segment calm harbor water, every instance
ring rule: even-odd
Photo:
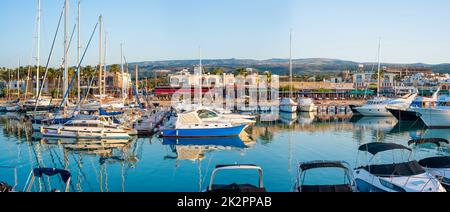
[[[423,137],[436,137],[450,139],[450,130],[429,130],[419,123],[400,123],[394,118],[352,118],[347,115],[324,115],[300,114],[293,116],[282,114],[280,120],[271,122],[259,122],[252,130],[253,141],[244,142],[240,139],[172,140],[164,140],[156,137],[148,138],[137,138],[132,141],[80,141],[64,139],[57,140],[35,139],[30,129],[30,125],[24,122],[21,117],[15,114],[0,114],[0,166],[13,166],[18,168],[18,189],[23,189],[31,169],[38,166],[69,169],[73,176],[70,187],[72,191],[95,192],[149,191],[168,192],[195,192],[204,190],[208,185],[211,172],[217,164],[256,164],[264,169],[264,182],[268,191],[281,192],[291,191],[296,179],[298,163],[313,160],[334,160],[345,161],[353,167],[357,162],[359,145],[370,142],[393,142],[406,145],[409,139]],[[241,172],[243,173],[224,173],[217,178],[218,182],[254,182],[258,179],[255,173]],[[46,191],[56,188],[61,188],[62,184],[58,178],[50,177],[36,183],[34,191]],[[12,171],[0,169],[0,181],[14,182]],[[321,177],[316,177],[317,183],[323,183]],[[324,173],[313,173],[318,176]],[[338,175],[330,177],[342,177]]]

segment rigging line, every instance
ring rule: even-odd
[[[62,19],[64,13],[64,9],[62,9],[60,16],[55,34],[53,40],[49,56],[47,60],[45,72],[44,79],[47,77],[49,66],[50,61],[52,57],[54,51],[54,47],[56,42],[57,37],[60,27]],[[41,96],[41,93],[44,87],[44,83],[43,82],[41,86],[39,89],[38,94],[36,97],[35,109],[34,111],[36,114],[37,109],[37,105],[39,100]]]
[[[75,156],[73,153],[72,156],[73,158],[76,163],[81,174],[81,178],[79,175],[78,177],[80,181],[84,179],[85,180],[86,180],[88,181],[86,181],[88,185],[92,192],[93,190],[93,188],[89,181],[87,179],[86,175],[82,168],[83,168],[82,154],[80,154],[82,153],[78,154],[79,158],[79,160],[76,160]]]
[[[82,63],[84,59],[88,49],[90,45],[94,35],[99,23],[97,22],[95,26],[91,36],[85,50],[81,59],[77,67],[75,73],[74,71],[74,75],[72,78],[69,86],[68,89],[64,95],[64,97],[60,105],[57,110],[57,114],[58,113],[66,102],[66,97],[67,99],[69,92],[70,94],[70,90],[73,85],[79,70]]]
[[[84,98],[79,100],[79,103],[78,101],[77,106],[75,110],[74,109],[74,113],[80,109],[81,105],[82,102],[86,102],[87,99],[90,92],[91,88],[93,85],[95,78],[96,77],[92,77],[91,82],[90,80],[89,85]],[[93,76],[95,76],[98,70],[99,69],[95,69],[94,74],[93,72]]]
[[[48,146],[48,149],[50,153],[51,159],[52,157],[53,162],[55,165],[56,167],[56,163],[54,161],[54,157],[53,153],[55,154],[61,167],[64,168],[64,165],[61,158],[56,152],[56,151]],[[75,188],[73,184],[73,181],[70,181],[70,186],[71,184],[72,190],[76,191],[75,190]],[[62,182],[62,180],[60,177],[60,181]]]

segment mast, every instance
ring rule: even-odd
[[[102,64],[103,56],[103,34],[102,36],[103,31],[102,27],[103,23],[102,24],[103,20],[102,15],[100,15],[99,18],[99,77],[98,81],[100,98],[100,102],[102,105],[103,101],[103,97],[102,82],[103,77],[102,72],[103,66],[102,68],[103,62]]]
[[[106,31],[105,38],[105,42],[104,55],[103,60],[104,66],[103,71],[104,69],[103,80],[103,95],[106,95],[106,74],[107,70],[106,59],[108,44],[108,34]]]
[[[124,80],[124,70],[123,55],[123,43],[120,44],[121,54],[121,73],[122,89],[122,100],[124,103],[125,99],[125,92],[124,83],[125,85]]]
[[[11,75],[9,67],[8,69],[8,80],[7,93],[7,97],[9,101],[10,99],[10,93],[11,79]]]
[[[203,106],[202,102],[203,100],[203,74],[202,57],[202,51],[200,46],[199,48],[199,61],[200,75],[200,79],[201,85],[200,83],[200,88],[199,97],[200,95],[199,102],[200,106]]]
[[[138,70],[138,66],[136,63],[135,68],[135,78],[136,92],[139,93],[139,80],[138,76],[139,78],[138,74],[139,68]]]
[[[77,62],[78,66],[80,63],[81,57],[80,59],[81,51],[81,24],[80,26],[81,18],[81,0],[79,0],[78,3],[78,12],[77,23],[78,21],[77,28],[78,26],[77,34],[78,32],[77,39],[78,39],[77,44]],[[82,100],[81,99],[81,76],[80,71],[81,73],[81,66],[80,69],[77,74],[78,92],[78,101]]]
[[[65,0],[65,28],[64,33],[65,31],[64,38],[64,68],[63,89],[63,93],[67,93],[68,89],[68,71],[69,67],[68,62],[69,57],[68,53],[69,43],[68,37],[69,31],[68,33],[69,17],[69,4],[68,0]],[[64,109],[64,114],[65,112],[65,106],[67,105],[63,105]]]
[[[291,28],[290,35],[290,53],[289,66],[290,82],[290,94],[289,98],[292,98],[293,94],[293,89],[291,88],[293,88],[292,84],[293,82],[293,78],[292,74],[293,75],[292,71],[293,67],[292,60],[292,30]]]
[[[18,60],[18,66],[17,77],[17,81],[16,86],[18,91],[17,92],[19,100],[20,98],[20,83],[21,85],[20,80],[20,66],[21,68],[20,63],[21,65],[20,61],[20,57]]]
[[[381,56],[380,58],[381,50],[381,37],[379,38],[378,53],[378,74],[377,91],[377,96],[380,97],[380,87],[381,87],[380,83],[381,75],[380,77],[381,71]]]
[[[39,77],[40,73],[40,40],[41,22],[41,0],[37,0],[37,38],[36,36],[37,42],[37,48],[36,63],[37,67],[36,84],[36,98],[38,97],[39,93],[40,85],[40,81]]]

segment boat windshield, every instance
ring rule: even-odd
[[[394,176],[398,177],[413,176],[423,174],[426,172],[424,168],[416,161],[412,161],[404,163],[396,164],[376,165],[372,165],[368,166],[362,168],[366,170],[372,174],[381,177],[389,177]]]
[[[199,118],[203,119],[214,118],[218,117],[218,116],[215,112],[207,110],[199,110],[197,113],[199,117]]]

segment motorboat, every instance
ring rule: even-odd
[[[433,108],[435,107],[438,100],[440,89],[434,93],[432,98],[423,97],[421,96],[415,98],[410,105],[405,107],[404,105],[393,106],[391,105],[386,107],[389,112],[396,118],[401,121],[415,121],[420,120],[420,116],[415,109],[420,108]]]
[[[416,152],[416,157],[421,157],[417,155],[423,151],[426,156],[420,158],[419,163],[426,170],[438,179],[445,188],[449,191],[450,187],[450,155],[442,149],[443,145],[446,145],[447,151],[448,149],[449,140],[438,138],[429,138],[427,139],[417,139],[409,141],[408,143],[411,147],[414,144]],[[433,156],[429,156],[429,152],[431,152],[426,150],[427,145],[431,145],[437,147],[436,152]]]
[[[208,192],[223,193],[249,192],[256,193],[261,193],[266,192],[266,188],[264,186],[263,177],[264,177],[262,168],[258,166],[254,165],[219,165],[213,171],[211,176],[210,183],[206,191]],[[240,184],[234,183],[226,185],[219,184],[215,184],[216,177],[219,172],[232,171],[243,171],[241,170],[257,171],[259,175],[259,181],[258,185],[246,184]]]
[[[41,132],[44,137],[74,138],[81,139],[130,139],[130,136],[126,130],[122,128],[119,124],[115,124],[113,120],[100,116],[101,117],[90,119],[84,118],[71,120],[66,123],[61,125],[57,125],[45,126],[41,127]]]
[[[175,121],[173,128],[169,129],[163,129],[161,133],[161,137],[192,138],[200,138],[223,137],[230,137],[239,136],[242,132],[249,124],[233,124],[233,121],[228,119],[216,120],[220,117],[212,111],[208,110],[199,110],[186,113],[178,114]]]
[[[419,115],[422,120],[426,125],[427,127],[432,128],[450,128],[450,96],[446,95],[448,96],[440,96],[438,100],[437,105],[435,108],[416,108],[414,109]]]
[[[300,112],[315,112],[317,109],[316,105],[314,104],[314,100],[310,98],[301,98],[299,99],[298,108]]]
[[[280,112],[289,113],[296,113],[298,108],[298,104],[291,98],[282,98],[280,102]]]
[[[64,183],[64,187],[63,190],[54,189],[50,192],[59,192],[63,191],[65,192],[69,192],[70,186],[71,181],[72,177],[71,173],[67,170],[52,168],[36,168],[31,171],[31,172],[27,181],[27,183],[25,186],[25,192],[31,192],[34,187],[35,187],[34,184],[36,180],[36,178],[40,179],[44,180],[44,177],[48,179],[47,177],[59,176],[60,180]],[[38,181],[41,182],[40,180]]]
[[[427,172],[416,160],[410,160],[412,150],[402,145],[393,143],[379,143],[378,142],[361,145],[358,150],[367,154],[364,155],[372,155],[372,157],[365,159],[370,162],[355,169],[354,176],[358,191],[363,192],[447,192],[441,184],[432,174]],[[387,163],[377,162],[382,164],[376,164],[374,161],[386,159],[384,158],[400,159],[399,162],[395,160]],[[386,152],[392,152],[392,156],[388,157],[382,157],[382,153]],[[406,151],[408,158],[409,159],[405,160],[397,156],[403,156]]]
[[[408,108],[411,104],[413,100],[417,97],[417,94],[411,94],[400,98],[394,99],[390,99],[382,97],[377,97],[371,100],[370,100],[364,105],[363,106],[354,108],[358,113],[364,116],[375,117],[379,117],[392,116],[392,114],[388,111],[387,107],[399,107]]]
[[[352,175],[352,172],[349,167],[345,162],[335,161],[311,161],[313,162],[300,163],[297,177],[297,181],[294,190],[296,192],[319,193],[326,192],[324,193],[345,192],[355,192],[357,191],[355,182]]]
[[[202,121],[207,122],[219,122],[230,123],[234,125],[239,125],[244,124],[251,125],[256,123],[256,117],[252,115],[235,114],[231,113],[223,113],[217,112],[219,111],[215,109],[211,109],[208,107],[198,107],[198,108],[192,111],[192,112],[197,114]]]

